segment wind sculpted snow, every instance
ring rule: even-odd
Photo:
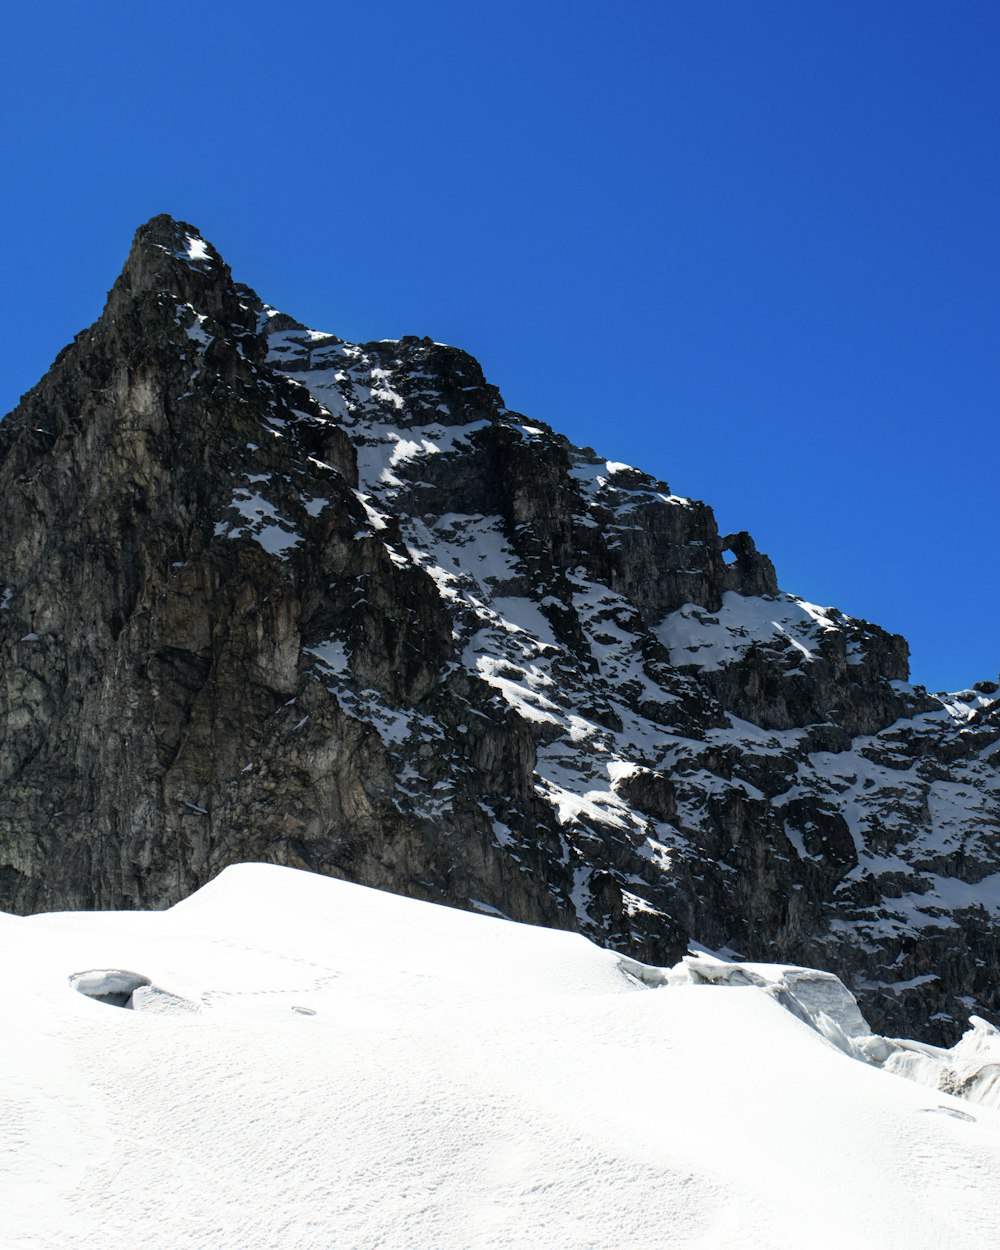
[[[639,967],[572,934],[471,915],[272,865],[237,866],[167,912],[0,916],[7,1013],[0,1049],[6,1080],[0,1132],[0,1199],[4,1247],[73,1250],[201,1250],[310,1250],[338,1246],[561,1250],[627,1246],[632,1250],[824,1250],[858,1245],[868,1250],[983,1250],[1000,1222],[1000,1115],[850,1058],[812,1027],[824,1009],[858,1033],[846,992],[832,979],[798,969],[734,966],[700,953],[673,970]],[[798,1017],[768,988],[798,993]]]

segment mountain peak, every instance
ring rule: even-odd
[[[122,275],[133,292],[158,289],[176,273],[188,271],[202,276],[231,281],[231,271],[212,244],[206,241],[197,227],[162,214],[153,217],[136,231]]]
[[[116,319],[135,301],[151,296],[157,298],[168,295],[202,315],[208,315],[225,324],[235,324],[245,331],[255,325],[255,317],[246,317],[252,304],[255,313],[262,305],[254,293],[234,284],[230,267],[211,243],[207,241],[196,226],[161,213],[136,230],[126,262],[110,293],[106,315]]]
[[[212,245],[206,241],[197,227],[189,223],[175,219],[168,214],[158,214],[136,229],[133,246],[155,247],[193,263],[204,263],[212,259],[222,261]]]
[[[0,429],[0,908],[20,911],[169,904],[238,859],[282,863],[522,920],[579,930],[648,963],[676,960],[688,939],[755,958],[826,966],[851,980],[880,1031],[953,1041],[968,1011],[997,1012],[1000,952],[1000,702],[993,687],[939,700],[908,684],[904,639],[779,590],[772,566],[744,531],[720,536],[711,508],[508,409],[471,356],[418,338],[355,344],[271,313],[192,225],[162,215],[141,226],[96,332],[81,335]]]

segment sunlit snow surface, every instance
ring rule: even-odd
[[[288,869],[254,865],[234,868],[169,912],[0,916],[6,1008],[0,1046],[4,1077],[0,1130],[0,1240],[4,1247],[233,1247],[422,1247],[597,1247],[918,1250],[978,1250],[995,1244],[1000,1221],[1000,1115],[849,1057],[777,1000],[796,981],[784,970],[695,957],[671,973],[640,968],[575,936],[411,901]],[[822,1003],[854,1029],[830,977],[803,991],[815,1021]],[[132,1011],[87,996],[101,991],[124,997],[135,987]]]

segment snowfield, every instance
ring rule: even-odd
[[[982,1024],[950,1053],[874,1039],[835,978],[794,969],[730,964],[697,952],[672,971],[645,968],[576,936],[422,903],[290,869],[245,864],[228,870],[190,898],[162,913],[70,913],[0,918],[6,1008],[0,1039],[0,1246],[14,1248],[268,1248],[424,1250],[475,1247],[736,1250],[986,1250],[1000,1238],[1000,1113],[995,1109],[998,1036]],[[979,1102],[933,1089],[961,1086]]]

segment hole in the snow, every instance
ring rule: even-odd
[[[133,972],[125,970],[104,969],[87,971],[74,974],[69,978],[70,985],[79,992],[102,1003],[127,1009],[133,1009],[132,996],[135,990],[152,985],[149,979]]]
[[[317,1013],[313,1009],[306,1007],[296,1005],[291,1008],[293,1012],[309,1016],[313,1016]]]

